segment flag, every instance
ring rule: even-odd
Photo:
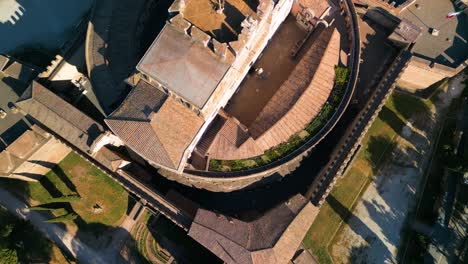
[[[450,19],[461,14],[462,12],[463,14],[463,10],[459,10],[457,11],[456,9],[456,11],[448,13],[447,18]]]

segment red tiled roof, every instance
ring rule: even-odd
[[[127,146],[147,160],[158,165],[177,170],[180,168],[185,151],[192,141],[203,123],[203,119],[172,97],[168,97],[161,91],[157,88],[150,85],[141,80],[118,109],[108,117],[105,121],[111,129],[118,137],[124,141]]]

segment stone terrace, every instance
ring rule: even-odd
[[[294,134],[304,129],[309,122],[317,115],[328,98],[334,83],[334,66],[338,63],[340,48],[340,36],[336,28],[330,28],[321,32],[314,44],[304,55],[291,74],[263,109],[252,124],[248,128],[232,117],[226,115],[224,125],[219,129],[207,152],[211,158],[224,160],[241,159],[261,155],[265,151],[287,140]]]

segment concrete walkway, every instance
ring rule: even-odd
[[[57,244],[58,246],[67,251],[82,263],[90,263],[94,264],[107,263],[103,258],[88,246],[74,236],[76,235],[70,233],[59,224],[47,223],[45,222],[47,219],[36,211],[30,211],[27,205],[15,197],[3,188],[0,185],[0,204],[13,214],[21,218],[29,221],[35,227],[47,237]]]

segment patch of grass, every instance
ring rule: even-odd
[[[59,192],[59,197],[70,196],[72,197],[78,193],[81,199],[69,203],[74,211],[81,217],[85,223],[99,223],[110,226],[118,226],[119,222],[126,212],[128,200],[128,193],[116,182],[100,170],[73,152],[71,153],[59,163],[57,167],[53,169],[42,178],[39,183],[29,183],[30,197],[37,204],[43,204],[48,203],[58,198],[53,195],[54,192]],[[92,208],[97,204],[102,208],[104,212],[96,214]],[[50,185],[54,186],[54,190],[50,190]]]
[[[66,227],[77,231],[78,236],[92,246],[99,247],[110,241],[112,232],[110,231],[112,227],[118,227],[126,214],[129,196],[124,188],[99,169],[76,154],[72,152],[50,171],[41,178],[39,182],[6,181],[8,188],[22,198],[32,206],[38,206],[50,209],[51,217],[61,217],[65,215],[78,216],[72,221],[66,221]],[[79,195],[80,199],[76,198]]]
[[[306,248],[311,249],[314,254],[319,258],[319,263],[333,263],[333,258],[329,253],[329,249],[341,232],[344,223],[353,209],[357,201],[372,180],[373,174],[388,158],[395,146],[396,135],[400,133],[408,120],[414,113],[424,113],[429,115],[428,104],[423,101],[411,96],[396,93],[391,96],[377,118],[369,129],[362,142],[362,146],[346,173],[337,182],[330,194],[333,203],[328,199],[324,202],[316,219],[306,235],[303,242]],[[335,204],[340,204],[339,209]]]
[[[343,220],[339,213],[336,212],[336,208],[332,207],[329,202],[325,202],[320,209],[319,215],[318,215],[313,224],[307,233],[303,241],[305,247],[312,250],[313,254],[318,257],[320,263],[333,263],[332,259],[328,252],[328,246],[333,239],[335,234],[340,227]],[[367,185],[369,180],[362,171],[355,167],[353,167],[348,172],[345,177],[339,179],[337,182],[330,195],[347,208],[351,208],[357,195],[363,187]]]

